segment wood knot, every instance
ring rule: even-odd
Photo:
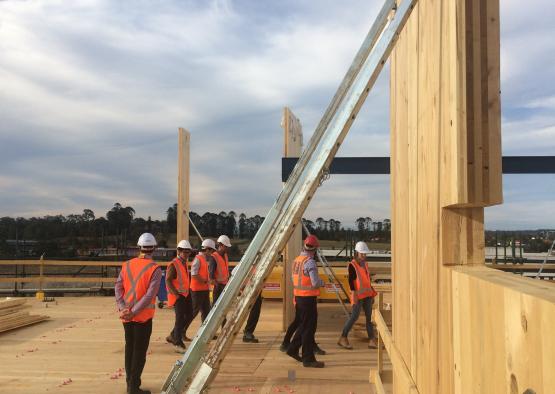
[[[516,376],[513,374],[511,374],[511,381],[510,390],[510,394],[519,394],[518,388],[518,384]]]
[[[526,334],[527,330],[527,319],[525,315],[523,313],[521,316],[521,325],[523,329],[523,330]]]

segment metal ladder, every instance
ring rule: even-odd
[[[392,0],[386,0],[382,8],[336,93],[317,127],[315,132],[274,204],[232,275],[230,280],[191,343],[181,360],[177,361],[162,388],[162,393],[198,393],[204,390],[216,375],[220,365],[249,311],[262,289],[265,280],[270,273],[280,252],[284,247],[319,185],[321,177],[325,175],[335,155],[391,52],[397,38],[417,0],[404,0],[398,5]],[[227,320],[218,337],[209,348],[209,342],[220,326],[227,313]]]

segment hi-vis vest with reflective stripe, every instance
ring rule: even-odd
[[[217,264],[215,275],[215,279],[217,283],[222,284],[227,284],[229,277],[229,265],[227,252],[223,257],[217,252],[213,252],[212,256],[215,260]]]
[[[158,266],[152,259],[138,257],[124,263],[121,271],[124,290],[124,300],[126,307],[131,308],[142,298],[146,295],[151,279],[152,275],[157,268],[158,270]],[[145,322],[153,318],[155,311],[155,301],[156,297],[153,297],[147,307],[135,315],[131,320],[135,322]]]
[[[294,288],[293,292],[295,296],[302,296],[306,297],[311,296],[320,296],[320,288],[314,288],[311,281],[310,276],[304,274],[304,266],[305,262],[309,260],[309,256],[298,256],[293,263],[293,284]]]
[[[375,297],[377,294],[371,285],[371,281],[369,272],[366,264],[362,268],[356,260],[349,262],[354,268],[356,272],[356,279],[354,283],[355,289],[353,293],[357,295],[357,299],[359,300],[370,297]],[[355,298],[351,297],[351,303],[354,304],[354,299]]]
[[[186,262],[182,262],[180,258],[177,257],[169,264],[173,266],[176,272],[176,278],[171,281],[171,283],[181,296],[187,297],[189,293],[189,276],[187,271]],[[168,290],[168,305],[173,306],[177,300],[178,296],[171,294],[167,285],[165,286]]]
[[[203,283],[197,278],[195,278],[192,274],[191,279],[191,285],[190,287],[192,291],[198,291],[209,290],[209,282],[208,284],[209,277],[209,273],[208,264],[205,256],[200,253],[196,257],[199,261],[199,271],[197,276],[207,283]]]

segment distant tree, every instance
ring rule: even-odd
[[[238,236],[241,240],[247,237],[247,233],[248,229],[247,224],[247,219],[246,214],[242,213],[239,215],[238,232]]]
[[[360,234],[363,234],[366,228],[366,219],[362,217],[360,217],[356,219],[355,223]]]
[[[224,233],[231,237],[234,237],[236,233],[236,224],[237,226],[236,219],[237,215],[234,211],[230,211],[227,213],[226,220],[226,227]]]
[[[372,229],[373,222],[372,218],[368,217],[365,217],[365,227],[368,232],[370,232]]]
[[[91,222],[95,220],[95,216],[94,212],[90,209],[85,209],[83,210],[82,219],[86,222]]]
[[[124,207],[119,203],[115,203],[113,208],[107,212],[106,216],[109,222],[115,229],[115,233],[117,234],[123,229],[128,229],[130,224],[134,217],[135,211],[131,206]]]
[[[169,207],[166,211],[166,216],[167,226],[169,230],[169,232],[173,232],[176,231],[177,227],[177,215],[178,207],[176,202],[174,205]]]

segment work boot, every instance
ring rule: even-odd
[[[131,394],[151,394],[151,391],[149,390],[144,390],[140,388],[136,388],[134,389],[130,389],[129,392]]]
[[[339,346],[349,350],[351,350],[354,348],[350,344],[347,337],[341,336],[338,342],[337,343]]]
[[[324,362],[313,360],[315,361],[304,361],[303,363],[303,367],[312,368],[324,368],[325,365]]]
[[[321,349],[318,344],[315,344],[314,347],[314,353],[320,355],[325,355],[327,354],[325,350]]]
[[[287,352],[289,345],[287,344],[282,343],[280,346],[279,350],[282,352]]]
[[[185,345],[183,344],[179,344],[174,347],[174,351],[177,353],[181,354],[185,354],[186,350]]]
[[[368,348],[372,349],[376,349],[378,348],[378,344],[376,338],[373,338],[369,340],[368,344]]]
[[[243,342],[254,343],[259,343],[259,340],[251,333],[245,332],[243,338]]]
[[[173,338],[172,334],[168,335],[166,338],[166,342],[167,342],[171,344],[175,345],[175,342]]]

